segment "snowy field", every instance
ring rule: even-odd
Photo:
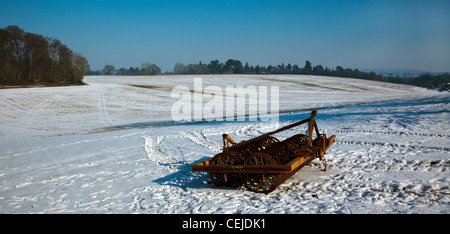
[[[361,80],[308,76],[208,76],[115,77],[85,77],[86,86],[15,89],[0,89],[0,213],[270,213],[450,213],[449,165],[450,135],[449,94],[414,87]],[[209,176],[205,173],[192,173],[190,165],[220,152],[222,147],[222,134],[226,133],[238,141],[249,139],[310,116],[310,108],[319,108],[317,121],[320,132],[336,136],[336,141],[327,152],[328,168],[324,173],[318,160],[306,166],[268,195],[251,193],[244,188],[217,188],[207,183]],[[170,109],[177,100],[170,97],[171,90],[177,85],[192,87],[194,77],[202,78],[204,88],[210,85],[222,87],[229,85],[280,86],[280,123],[243,121],[227,122],[171,123]],[[305,130],[304,126],[276,134],[277,139],[283,139]]]

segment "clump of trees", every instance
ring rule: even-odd
[[[121,68],[118,70],[117,71],[117,75],[160,75],[161,73],[161,69],[157,65],[146,62],[146,63],[141,64],[141,68],[135,67],[130,67],[129,69],[125,68]]]
[[[90,71],[88,60],[79,53],[75,53],[59,40],[47,37],[42,35],[26,32],[17,26],[8,26],[5,28],[0,28],[0,84],[17,85],[41,83],[82,84],[84,74]]]
[[[133,67],[127,68],[123,67],[119,69],[117,69],[112,65],[108,64],[104,66],[104,67],[101,71],[99,70],[93,71],[89,71],[88,75],[125,75],[129,76],[138,75],[158,75],[162,74],[161,69],[157,65],[146,62],[146,63],[141,64],[141,67]]]

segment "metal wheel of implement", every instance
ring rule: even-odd
[[[247,173],[247,179],[245,185],[248,189],[254,192],[261,193],[269,193],[273,191],[278,185],[280,178],[280,174],[260,173]],[[269,165],[275,165],[277,164],[271,156],[267,154],[258,152],[253,154],[246,160],[245,165],[262,165],[260,166]]]
[[[210,173],[211,182],[215,185],[220,187],[221,186],[237,187],[241,185],[242,185],[242,176],[238,173]],[[239,158],[239,154],[233,151],[226,151],[221,153],[220,153],[213,157],[211,161],[211,165],[242,165],[241,159],[240,161]]]
[[[264,138],[258,142],[261,149],[265,149],[270,146],[280,142],[277,138],[270,136],[266,138]]]

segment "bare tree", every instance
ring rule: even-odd
[[[179,62],[175,64],[174,69],[174,74],[178,75],[180,74],[184,74],[186,67],[185,65]]]
[[[116,69],[115,68],[113,65],[105,65],[102,71],[102,74],[105,75],[110,75],[114,74]]]
[[[161,70],[157,65],[146,62],[146,63],[141,64],[141,70],[144,76],[145,75],[157,75],[161,74]]]
[[[90,67],[86,58],[84,57],[79,53],[75,53],[73,56],[73,65],[75,69],[75,83],[81,83],[81,81],[85,74],[89,72],[90,71]]]

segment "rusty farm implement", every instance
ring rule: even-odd
[[[326,161],[324,157],[325,153],[334,142],[335,136],[327,138],[325,134],[320,134],[316,122],[316,118],[317,110],[312,110],[310,118],[305,119],[262,135],[252,139],[236,143],[227,135],[223,133],[223,151],[211,158],[192,165],[192,171],[197,172],[207,172],[210,174],[211,182],[218,186],[230,186],[232,187],[244,185],[250,190],[259,193],[269,193],[275,189],[282,183],[293,175],[300,169],[314,159],[319,158],[324,164],[324,170],[326,170]],[[271,135],[293,128],[303,124],[308,124],[305,134],[298,134],[281,141]],[[313,138],[314,129],[316,133],[316,138]]]

